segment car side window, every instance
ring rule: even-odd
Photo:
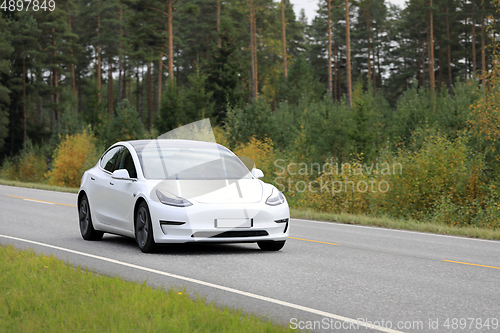
[[[115,169],[114,167],[119,156],[121,151],[122,146],[117,146],[119,147],[115,147],[107,152],[101,159],[100,166],[105,170],[112,173]]]
[[[137,174],[134,162],[132,156],[130,152],[126,147],[121,147],[124,148],[120,150],[120,155],[118,158],[117,164],[115,169],[117,170],[121,169],[125,169],[128,171],[130,178],[137,178]]]

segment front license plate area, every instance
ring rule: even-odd
[[[239,228],[249,228],[253,227],[253,218],[223,218],[219,219],[214,219],[215,228],[232,228],[230,229]]]

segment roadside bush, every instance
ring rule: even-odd
[[[53,167],[52,171],[48,173],[50,183],[57,186],[76,187],[80,185],[81,178],[84,171],[92,167],[96,162],[99,157],[99,152],[96,146],[96,138],[85,130],[81,134],[67,135],[61,142],[55,151],[53,159]]]
[[[19,154],[15,157],[6,159],[3,164],[0,174],[2,178],[27,182],[41,182],[45,180],[44,176],[47,167],[45,158],[38,148],[32,144],[30,140],[28,140]]]
[[[474,200],[473,202],[469,202],[465,205],[461,205],[453,202],[449,197],[442,197],[441,201],[437,203],[433,214],[430,218],[431,221],[443,224],[448,224],[454,226],[459,226],[472,225],[478,227],[493,229],[497,229],[500,228],[500,206],[498,203],[498,199],[494,194],[481,202],[480,200]]]
[[[16,165],[12,158],[6,158],[3,162],[2,166],[0,170],[0,178],[12,180],[16,180],[17,179],[16,172]]]
[[[425,138],[422,148],[413,152],[409,151],[400,151],[394,159],[402,165],[402,172],[393,175],[390,180],[390,190],[383,196],[378,197],[375,206],[379,212],[387,213],[393,216],[418,219],[424,218],[432,213],[437,202],[440,202],[442,197],[449,198],[450,202],[462,206],[468,206],[472,209],[471,204],[477,200],[481,203],[485,196],[483,188],[486,181],[483,173],[484,165],[482,157],[475,155],[469,151],[466,138],[461,137],[453,141],[447,139],[439,133],[434,133]]]
[[[408,149],[393,153],[386,149],[373,162],[365,163],[362,155],[352,156],[349,162],[341,163],[332,158],[317,166],[321,171],[318,177],[314,179],[308,178],[304,175],[311,174],[311,164],[293,164],[295,168],[288,169],[283,182],[287,184],[287,196],[295,208],[311,208],[322,211],[337,213],[364,214],[375,216],[388,216],[407,219],[427,220],[452,225],[472,225],[499,228],[500,208],[495,190],[490,186],[484,172],[485,168],[483,155],[472,153],[468,145],[467,138],[463,136],[451,141],[438,132],[413,133],[416,142],[419,136],[425,135],[421,149]]]
[[[238,156],[242,156],[247,157],[253,160],[255,164],[255,167],[261,169],[264,174],[264,181],[269,182],[273,182],[275,173],[275,167],[274,165],[275,155],[273,147],[273,143],[271,139],[267,138],[260,140],[253,136],[247,143],[242,143],[236,146],[236,148],[232,151]]]

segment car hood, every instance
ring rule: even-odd
[[[175,195],[186,199],[190,201],[206,204],[256,203],[262,201],[263,191],[262,181],[255,179],[242,179],[238,180],[165,180],[160,182],[153,190],[153,192],[157,189],[170,192]]]

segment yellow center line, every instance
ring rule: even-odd
[[[476,264],[463,262],[448,260],[443,260],[441,261],[448,262],[462,264],[467,265],[483,267],[488,268],[500,269],[500,267],[491,266]]]
[[[32,201],[44,203],[60,205],[65,206],[73,207],[77,207],[76,205],[72,205],[68,204],[53,202],[40,200],[29,198],[15,196],[11,195],[6,195],[9,197],[15,198]]]
[[[332,243],[320,241],[305,239],[293,237],[289,237],[287,238],[298,240],[307,241],[312,242],[325,244],[334,245],[338,246],[339,244]]]

